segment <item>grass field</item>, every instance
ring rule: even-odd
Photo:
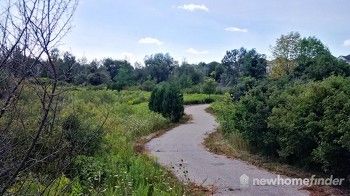
[[[196,94],[184,94],[184,104],[198,104],[211,103],[216,101],[222,99],[223,95],[214,94],[209,96],[210,95],[204,94],[194,93]]]
[[[41,174],[33,173],[26,176],[11,188],[11,192],[20,194],[20,189],[25,190],[24,194],[36,194],[40,192],[45,194],[60,193],[78,195],[84,194],[97,195],[182,195],[192,188],[184,185],[174,178],[170,172],[160,166],[145,154],[135,151],[135,144],[145,136],[175,125],[159,114],[149,111],[148,102],[151,93],[139,90],[115,91],[95,88],[75,87],[66,91],[63,97],[57,117],[57,121],[54,134],[50,136],[52,140],[58,139],[64,129],[64,122],[78,123],[80,128],[76,128],[71,134],[66,143],[68,149],[72,138],[78,143],[77,152],[72,154],[70,164],[67,171],[63,171],[60,178],[56,179],[48,188],[45,180],[40,180]],[[35,126],[36,120],[39,113],[39,102],[26,103],[26,101],[33,100],[29,91],[23,97],[22,111],[26,111],[27,124]],[[204,94],[184,94],[184,104],[210,103],[221,98],[221,95],[213,95],[209,96]],[[90,137],[97,138],[85,143]]]
[[[91,157],[83,156],[78,157],[75,163],[77,170],[77,190],[81,190],[85,193],[97,193],[102,192],[108,195],[126,195],[130,194],[141,195],[147,195],[152,193],[156,195],[181,195],[184,191],[183,187],[175,180],[163,169],[145,155],[137,154],[133,150],[133,144],[138,138],[164,128],[168,127],[169,121],[158,114],[149,111],[147,103],[149,97],[149,93],[138,91],[125,91],[119,92],[103,90],[97,91],[92,91],[80,90],[72,93],[69,108],[75,108],[77,113],[87,116],[85,119],[93,124],[101,124],[101,119],[105,119],[108,116],[104,124],[104,129],[106,133],[104,139],[104,144],[101,150]],[[96,179],[96,175],[104,177],[99,179],[98,183],[90,179]],[[70,109],[66,109],[68,113]]]
[[[170,122],[159,114],[152,112],[148,109],[148,100],[150,93],[139,91],[124,91],[120,92],[105,90],[94,90],[83,88],[76,88],[75,90],[71,90],[66,93],[62,109],[59,114],[60,119],[64,119],[72,114],[76,115],[80,123],[84,127],[84,135],[90,135],[89,131],[100,129],[104,132],[99,150],[93,149],[94,153],[90,154],[80,154],[74,157],[68,171],[67,171],[48,188],[45,190],[45,182],[41,181],[36,177],[27,177],[24,181],[24,185],[18,185],[13,186],[12,191],[17,193],[19,186],[24,190],[26,194],[35,194],[39,192],[50,194],[57,192],[76,195],[86,194],[95,195],[183,195],[185,191],[184,186],[175,179],[169,172],[162,168],[146,155],[135,152],[133,148],[137,139],[151,133],[172,126]],[[92,146],[85,146],[84,149],[92,148]],[[83,136],[77,140],[85,140]]]

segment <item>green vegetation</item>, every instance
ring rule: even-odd
[[[131,65],[128,61],[108,58],[89,62],[78,60],[70,53],[60,53],[57,49],[49,50],[51,46],[40,46],[44,43],[50,45],[50,41],[40,40],[46,36],[34,37],[27,40],[39,40],[32,48],[41,47],[45,55],[36,57],[28,56],[26,45],[4,49],[4,55],[0,57],[0,123],[1,127],[0,144],[1,153],[0,162],[0,193],[21,194],[54,194],[50,191],[76,195],[82,194],[100,195],[183,195],[186,190],[166,171],[145,155],[136,153],[134,149],[134,143],[142,137],[166,128],[182,118],[184,110],[183,104],[196,104],[213,103],[212,108],[217,115],[225,140],[237,149],[251,152],[308,170],[315,169],[321,172],[344,176],[350,174],[350,78],[350,64],[337,59],[321,41],[314,37],[302,38],[299,33],[292,32],[279,38],[273,48],[273,60],[268,62],[265,55],[259,53],[254,49],[241,48],[227,51],[221,62],[190,64],[184,61],[180,64],[169,55],[160,53],[145,57],[144,66],[139,64]],[[33,36],[40,31],[34,23],[30,35]]]
[[[141,195],[153,194],[158,195],[182,195],[185,189],[166,171],[145,155],[134,152],[133,147],[135,141],[141,137],[169,126],[169,121],[160,115],[148,110],[147,103],[149,94],[141,91],[126,91],[120,92],[105,90],[89,90],[81,88],[67,92],[64,106],[59,114],[60,126],[55,129],[63,129],[65,143],[64,151],[60,152],[64,160],[73,160],[69,166],[50,188],[47,193],[87,194],[126,195],[130,194]],[[31,170],[30,177],[23,176],[24,187],[19,190],[26,190],[26,194],[31,193],[35,194],[45,189],[47,181],[41,181],[36,170]],[[56,170],[54,162],[45,166],[47,172],[55,174]],[[16,183],[10,192],[19,193],[16,187],[21,185]],[[51,140],[59,139],[60,135],[51,135]],[[36,104],[31,103],[31,111]],[[31,100],[28,93],[27,101]],[[56,172],[62,172],[59,167]],[[24,108],[30,109],[26,105]]]
[[[190,105],[191,104],[196,104],[213,103],[215,101],[220,100],[223,96],[224,95],[216,94],[210,96],[210,98],[207,94],[195,93],[193,94],[184,94],[184,104]]]
[[[349,100],[350,65],[333,57],[329,51],[320,41],[313,37],[301,38],[299,34],[292,33],[278,39],[274,48],[275,59],[272,63],[272,74],[254,80],[251,76],[243,76],[237,79],[238,83],[232,89],[230,95],[226,94],[225,98],[213,104],[212,108],[218,116],[224,136],[228,141],[233,138],[236,142],[246,141],[249,145],[249,151],[271,157],[283,162],[309,170],[313,170],[345,177],[349,174],[350,157],[349,138],[350,131],[348,121],[350,117]]]
[[[152,111],[157,112],[161,114],[165,117],[170,119],[173,122],[179,122],[180,119],[184,113],[183,100],[183,96],[179,89],[173,84],[163,84],[153,90],[150,98],[149,105],[149,109]]]

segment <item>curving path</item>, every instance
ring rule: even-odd
[[[213,116],[204,110],[210,105],[196,105],[186,107],[185,112],[192,117],[192,122],[181,125],[169,131],[160,137],[152,140],[146,144],[146,148],[152,155],[156,157],[158,162],[162,165],[168,167],[174,172],[177,177],[186,182],[191,182],[208,187],[214,187],[215,194],[220,195],[256,195],[260,196],[269,195],[289,195],[293,196],[302,195],[308,195],[308,191],[299,190],[300,187],[292,186],[257,186],[241,184],[240,179],[241,175],[246,174],[249,178],[250,184],[253,178],[276,178],[277,175],[249,164],[240,160],[227,158],[224,156],[218,155],[208,152],[202,143],[207,134],[214,131],[218,125]]]

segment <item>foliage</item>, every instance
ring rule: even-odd
[[[350,158],[349,139],[349,128],[348,121],[350,112],[349,109],[350,104],[348,96],[350,92],[349,85],[350,79],[339,76],[332,76],[322,81],[312,82],[292,82],[288,80],[269,80],[261,81],[238,100],[232,101],[227,94],[225,99],[214,104],[213,109],[218,115],[219,121],[226,136],[240,134],[250,145],[250,149],[254,152],[259,152],[265,155],[276,157],[285,162],[303,167],[312,168],[319,168],[320,171],[339,175],[343,175],[350,172],[348,167]]]
[[[142,90],[149,91],[153,91],[156,86],[156,82],[152,80],[147,80],[141,84],[143,85],[141,86]]]
[[[222,99],[223,95],[215,94],[214,94],[209,98],[206,94],[196,93],[193,93],[189,94],[184,94],[184,104],[199,104],[212,103],[216,101],[218,101]]]
[[[122,91],[118,92],[107,90],[87,90],[84,88],[71,92],[69,103],[64,114],[79,114],[78,118],[91,123],[90,126],[95,125],[103,126],[104,133],[103,138],[103,144],[96,153],[88,155],[80,155],[75,158],[71,168],[69,168],[68,176],[76,181],[72,189],[78,194],[86,194],[129,195],[136,194],[147,195],[148,192],[152,191],[157,194],[164,195],[176,195],[184,193],[182,187],[176,182],[170,178],[166,172],[146,156],[135,153],[133,149],[133,143],[139,138],[160,129],[164,128],[170,122],[158,114],[150,111],[147,107],[147,101],[150,94],[140,91]],[[135,100],[140,100],[137,104]],[[106,119],[104,123],[102,119]]]
[[[274,57],[272,71],[269,79],[248,77],[236,77],[237,84],[231,90],[231,100],[222,101],[214,104],[213,108],[219,116],[219,120],[226,137],[229,138],[231,134],[239,135],[249,142],[251,150],[269,156],[274,156],[285,162],[307,168],[317,168],[321,171],[342,176],[349,172],[349,127],[348,123],[349,115],[349,78],[350,72],[349,65],[333,56],[328,49],[321,41],[313,37],[301,38],[299,34],[293,32],[278,39],[274,48]],[[229,59],[233,59],[234,65],[238,68],[240,64],[237,59],[243,58],[244,49],[231,54]]]
[[[62,128],[64,137],[69,142],[70,146],[70,153],[79,154],[83,154],[92,155],[99,150],[102,142],[104,131],[101,127],[93,128],[94,126],[87,123],[83,124],[79,118],[76,114],[70,114],[63,119]]]
[[[230,91],[231,98],[236,101],[238,101],[242,96],[246,95],[247,92],[257,85],[257,80],[251,77],[242,77],[237,85],[234,86]]]
[[[172,122],[178,122],[182,116],[184,112],[183,101],[183,96],[179,89],[174,86],[176,85],[170,84],[164,84],[152,91],[151,97],[149,103],[149,107],[152,111],[160,113],[165,117],[169,118]]]
[[[169,54],[165,54],[159,53],[158,54],[147,56],[145,60],[145,64],[147,72],[151,77],[151,79],[156,81],[157,83],[165,81],[169,78],[174,68],[177,63]]]
[[[329,49],[324,45],[321,41],[314,37],[310,37],[301,39],[299,44],[298,51],[297,66],[292,76],[306,79],[310,79],[321,80],[332,75],[336,75],[349,76],[350,74],[350,65],[344,62],[340,61],[330,53]]]
[[[118,74],[113,78],[114,81],[111,87],[114,90],[118,90],[118,91],[122,90],[127,86],[131,86],[133,83],[133,75],[132,69],[125,68],[121,68],[118,70]]]
[[[320,165],[324,171],[333,172],[338,174],[349,173],[350,155],[349,134],[350,126],[349,122],[350,112],[350,79],[341,77],[331,77],[321,82],[313,82],[295,86],[284,91],[279,99],[283,101],[274,108],[268,122],[272,132],[278,133],[277,140],[280,146],[279,155],[290,162],[295,162],[309,166]]]
[[[102,71],[100,72],[92,73],[87,76],[88,78],[89,83],[92,85],[99,85],[109,83],[110,80],[106,72]]]
[[[300,34],[297,32],[290,32],[289,34],[285,35],[283,35],[279,38],[277,40],[272,52],[275,59],[274,58],[271,76],[274,78],[279,78],[289,74],[293,71],[296,66],[296,64],[295,60],[297,59],[298,55],[298,50],[300,39]]]
[[[19,182],[12,187],[13,192],[17,194],[17,188],[25,186],[23,190],[31,190],[27,193],[36,194],[43,191],[51,180],[51,174],[63,172],[62,182],[54,184],[47,189],[53,194],[58,193],[79,195],[83,194],[94,195],[104,194],[111,195],[128,195],[137,194],[146,195],[150,192],[160,195],[182,195],[184,191],[182,186],[157,164],[146,156],[134,153],[133,145],[138,138],[164,128],[169,124],[169,120],[156,113],[150,111],[146,105],[151,93],[140,91],[117,91],[93,89],[78,87],[72,90],[68,88],[63,103],[61,112],[57,114],[60,126],[53,128],[51,136],[43,139],[44,143],[38,143],[42,153],[49,152],[60,152],[56,155],[63,158],[58,162],[44,162],[37,167],[31,169],[30,173],[20,178]],[[37,123],[38,112],[40,103],[31,101],[31,96],[35,96],[25,88],[20,103],[22,111],[21,115],[25,115],[27,129],[22,131],[17,128],[18,142],[27,142],[21,138]],[[74,160],[64,171],[58,170],[56,165],[70,162]],[[51,142],[62,140],[64,145],[50,147]],[[20,122],[12,122],[20,129]]]
[[[179,67],[176,67],[172,76],[171,80],[172,82],[177,84],[180,88],[188,88],[194,85],[197,85],[203,81],[203,73],[195,66],[197,65],[191,65],[185,62]]]
[[[265,77],[266,73],[267,62],[264,55],[262,55],[256,52],[255,49],[249,50],[242,48],[238,49],[240,50],[234,49],[236,50],[227,51],[226,54],[222,60],[222,64],[225,70],[221,78],[222,79],[221,83],[227,85],[234,85],[238,83],[239,78],[243,76],[245,77],[247,76],[259,79]]]
[[[208,78],[204,81],[203,88],[203,93],[208,94],[210,99],[210,95],[214,93],[215,93],[215,92],[217,85],[217,84],[214,79],[210,78]]]

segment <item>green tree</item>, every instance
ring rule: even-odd
[[[141,87],[142,89],[143,90],[148,91],[152,91],[154,90],[156,86],[156,82],[152,80],[148,79],[150,80],[147,80],[143,82]]]
[[[241,69],[242,59],[246,52],[247,51],[243,48],[238,49],[240,50],[234,49],[236,50],[227,51],[226,54],[222,60],[222,66],[223,64],[225,70],[222,78],[222,84],[227,85],[232,85],[237,83],[239,76],[240,78]]]
[[[106,58],[108,59],[104,59],[102,63],[102,66],[105,67],[110,76],[110,78],[114,79],[117,75],[119,71],[121,68],[128,69],[133,69],[133,68],[128,61],[124,60],[114,60],[110,58]]]
[[[127,65],[123,65],[118,69],[118,73],[117,74],[113,79],[114,82],[113,83],[112,88],[119,91],[128,86],[132,85],[134,82],[133,68],[131,66]]]
[[[214,93],[215,93],[217,85],[217,84],[214,79],[210,78],[206,78],[208,79],[205,79],[203,86],[203,91],[206,95],[207,93],[210,99],[210,95]]]
[[[102,70],[100,71],[98,71],[94,73],[89,74],[88,76],[88,80],[91,85],[95,85],[108,84],[110,81],[109,74]]]
[[[151,77],[151,79],[156,81],[157,83],[162,82],[168,80],[175,67],[177,63],[169,54],[165,54],[159,53],[154,55],[148,56],[145,58],[145,62],[146,70]]]
[[[77,61],[76,60],[75,56],[68,52],[65,52],[61,61],[61,63],[58,70],[59,70],[60,80],[63,80],[69,83],[70,83],[74,81],[74,77],[78,74],[79,70],[79,66]]]
[[[221,76],[222,82],[225,85],[234,85],[238,83],[240,77],[245,77],[247,76],[259,79],[264,78],[266,74],[267,61],[265,55],[260,55],[262,54],[257,53],[255,49],[249,50],[244,49],[246,48],[240,48],[239,50],[235,49],[236,50],[227,51],[222,61],[222,64],[224,68],[224,72]]]
[[[283,35],[279,38],[277,40],[275,45],[272,49],[272,53],[274,58],[273,63],[273,65],[271,71],[271,76],[274,78],[280,78],[291,73],[297,65],[296,60],[298,56],[298,49],[300,41],[300,34],[297,32],[290,32],[289,34],[285,35]]]
[[[344,62],[340,61],[330,53],[329,49],[318,39],[314,37],[307,37],[309,38],[304,38],[300,40],[298,48],[298,56],[296,60],[298,64],[294,71],[294,77],[304,79],[308,79],[321,80],[328,77],[332,75],[337,75],[350,76],[350,65]]]

